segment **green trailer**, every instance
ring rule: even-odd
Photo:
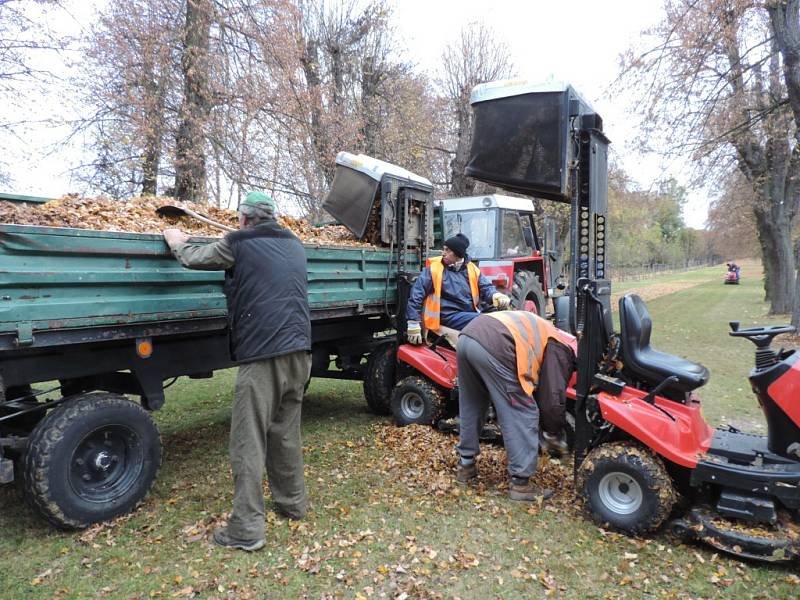
[[[19,225],[0,225],[0,482],[7,483],[21,476],[26,495],[47,519],[59,527],[78,528],[125,513],[143,497],[153,483],[161,458],[160,435],[149,413],[164,404],[164,383],[175,377],[208,378],[215,370],[232,367],[228,347],[228,321],[223,287],[224,273],[187,270],[175,260],[161,236]],[[312,376],[363,379],[367,356],[394,343],[394,336],[381,334],[392,329],[396,305],[398,272],[418,271],[424,259],[422,252],[384,248],[305,245],[308,264],[309,302],[312,316],[313,360]],[[140,402],[132,402],[125,395],[140,397]]]

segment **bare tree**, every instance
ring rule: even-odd
[[[476,182],[465,175],[464,171],[471,143],[472,115],[469,99],[473,87],[481,83],[510,77],[512,70],[508,46],[483,23],[471,23],[462,29],[458,39],[447,47],[442,56],[441,86],[450,102],[453,126],[453,139],[449,194],[453,196],[472,195],[475,191]]]
[[[73,124],[73,135],[86,135],[94,158],[79,169],[79,177],[94,187],[115,197],[123,197],[136,193],[157,194],[159,178],[170,171],[176,118],[181,95],[179,78],[181,17],[179,0],[133,0],[123,5],[112,2],[89,31],[82,69],[74,84],[84,103],[86,116]]]
[[[793,309],[795,264],[791,241],[791,232],[798,205],[796,182],[800,166],[795,125],[786,100],[788,83],[783,74],[784,58],[763,5],[751,0],[665,0],[665,20],[648,33],[657,43],[645,51],[633,49],[623,59],[623,74],[619,83],[637,90],[643,141],[660,143],[672,154],[690,154],[696,159],[703,173],[724,176],[729,167],[737,167],[753,190],[752,210],[756,222],[765,274],[765,291],[773,313],[785,313]]]
[[[788,201],[797,204],[799,176],[797,164],[800,160],[800,89],[800,2],[795,0],[767,2],[766,7],[775,37],[775,43],[782,59],[784,80],[787,92],[788,101],[794,121],[794,139],[790,164],[795,165],[795,169],[789,168],[786,177],[786,197]],[[794,302],[792,314],[792,324],[800,329],[800,270],[798,270],[795,279]],[[800,240],[796,240],[794,249],[796,267],[800,269]]]
[[[111,7],[95,30],[83,84],[93,112],[83,126],[91,135],[98,158],[85,170],[93,183],[118,196],[126,190],[154,190],[174,169],[175,191],[180,197],[198,199],[210,193],[218,205],[231,205],[252,187],[266,188],[280,198],[291,198],[307,216],[321,218],[321,201],[333,177],[335,155],[340,151],[363,152],[411,168],[423,175],[441,178],[441,148],[444,144],[441,104],[427,78],[413,72],[396,47],[386,0],[364,5],[353,0],[322,3],[300,0],[168,0],[162,10],[157,0],[134,0],[135,10]]]
[[[236,131],[237,147],[220,143],[221,156],[227,176],[243,185],[258,185],[272,189],[277,195],[292,196],[302,212],[314,219],[322,217],[321,200],[332,180],[335,156],[340,151],[362,152],[427,173],[439,126],[436,117],[437,101],[426,78],[413,74],[395,46],[388,5],[382,0],[360,5],[352,0],[327,3],[286,1],[250,5],[229,18],[225,35],[236,40],[237,52],[226,58],[228,77],[225,108],[214,113],[226,113],[227,131]]]
[[[211,108],[211,103],[209,82],[210,77],[209,56],[210,33],[213,17],[213,6],[211,0],[186,0],[181,67],[184,95],[179,117],[180,121],[177,132],[175,158],[175,193],[180,200],[205,201],[207,197],[206,188],[206,142],[205,129]]]
[[[713,201],[710,207],[707,222],[711,235],[714,251],[723,258],[728,260],[760,256],[760,247],[757,237],[757,227],[752,208],[754,201],[752,188],[740,171],[733,171],[723,185],[720,196]]]
[[[46,16],[62,6],[58,0],[0,0],[0,95],[3,99],[4,110],[0,110],[0,134],[6,139],[21,142],[16,129],[41,118],[28,115],[32,97],[43,92],[46,86],[53,83],[55,77],[40,59],[44,53],[59,54],[69,45],[70,40],[51,33]],[[0,183],[10,183],[10,179],[3,169],[4,162],[0,159]],[[0,157],[6,154],[0,145]]]

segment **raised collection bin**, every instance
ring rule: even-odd
[[[602,122],[587,102],[569,85],[559,82],[535,83],[522,79],[485,83],[475,87],[470,95],[474,115],[472,145],[465,173],[473,178],[510,191],[569,203],[568,166],[575,152],[571,139],[572,122],[574,117],[593,115],[592,125],[602,131]]]
[[[378,210],[378,239],[372,241],[385,244],[398,243],[395,237],[396,204],[399,200],[398,192],[403,191],[406,209],[403,218],[403,240],[409,246],[416,246],[415,240],[419,240],[432,221],[432,182],[401,167],[364,155],[355,155],[341,151],[336,157],[336,169],[330,190],[323,203],[323,208],[349,229],[361,240],[369,233],[368,226],[374,213]],[[413,208],[414,204],[425,206],[424,219],[420,218],[419,211]],[[432,237],[432,233],[428,232],[428,237]]]

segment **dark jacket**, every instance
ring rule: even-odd
[[[469,283],[467,264],[470,260],[467,255],[460,270],[456,271],[452,266],[446,266],[443,272],[440,315],[442,319],[455,312],[476,312],[472,302],[472,296]],[[420,321],[424,299],[433,292],[433,283],[430,268],[426,267],[417,279],[411,289],[406,309],[406,320]],[[497,291],[487,278],[481,275],[478,282],[480,301],[491,304],[493,296]]]
[[[254,227],[230,233],[225,238],[232,250],[235,260],[234,266],[226,270],[225,291],[228,307],[231,353],[234,361],[244,363],[311,349],[311,329],[307,290],[307,269],[305,252],[299,240],[289,231],[281,227],[274,221],[267,221]]]

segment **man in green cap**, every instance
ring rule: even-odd
[[[295,235],[276,223],[274,199],[262,192],[250,192],[238,208],[240,229],[213,243],[190,243],[188,235],[177,229],[167,229],[162,234],[176,258],[187,268],[207,270],[225,270],[225,292],[228,308],[230,347],[233,360],[239,365],[230,431],[230,455],[235,488],[232,512],[227,527],[216,528],[212,537],[217,545],[255,552],[265,545],[263,477],[265,464],[272,498],[278,512],[291,519],[300,519],[306,515],[307,497],[303,474],[303,462],[300,432],[301,405],[305,385],[310,375],[311,330],[307,291],[306,253]]]

